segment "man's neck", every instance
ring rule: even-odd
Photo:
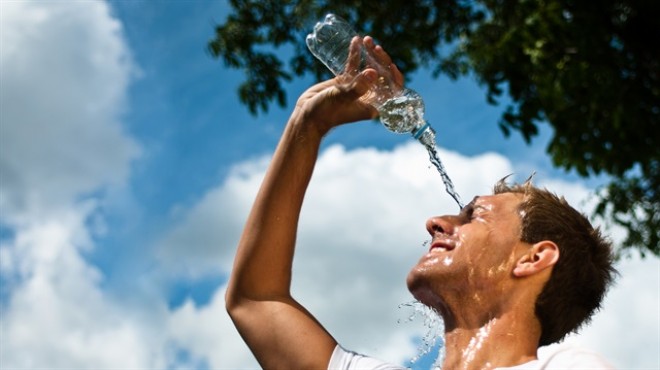
[[[466,325],[459,319],[454,327],[449,329],[445,334],[445,346],[446,352],[442,368],[446,370],[452,370],[493,369],[499,367],[507,367],[519,365],[536,359],[537,346],[540,330],[540,326],[535,318],[520,317],[514,313],[510,313],[494,318],[485,320],[479,325]]]

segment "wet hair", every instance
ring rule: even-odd
[[[535,313],[541,324],[542,333],[539,342],[540,347],[563,340],[567,334],[577,331],[591,320],[592,316],[600,309],[605,293],[618,273],[613,265],[614,259],[611,242],[601,234],[600,230],[592,226],[587,217],[570,206],[564,198],[532,185],[531,177],[522,184],[508,185],[505,177],[496,184],[493,190],[494,194],[513,193],[523,194],[523,199],[519,206],[521,218],[521,241],[532,244],[545,240],[553,241],[559,247],[559,258],[554,266],[550,277],[538,297],[535,306]]]

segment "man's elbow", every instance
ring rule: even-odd
[[[225,293],[225,308],[230,316],[239,308],[242,300],[239,294],[237,294],[236,290],[229,287]]]
[[[231,280],[225,293],[225,308],[231,318],[235,320],[239,312],[244,312],[248,310],[254,310],[255,308],[254,303],[258,301],[248,294],[243,290],[231,283]]]

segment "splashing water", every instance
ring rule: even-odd
[[[399,319],[397,323],[409,323],[418,318],[423,318],[423,322],[426,332],[418,349],[417,354],[409,361],[412,364],[418,361],[424,356],[430,353],[436,345],[440,345],[438,355],[433,365],[432,369],[440,369],[444,356],[444,341],[443,339],[444,325],[441,317],[434,309],[427,306],[418,301],[410,301],[412,302],[403,303],[398,306],[399,309],[406,308],[413,311],[404,319]]]
[[[429,154],[430,161],[436,168],[440,174],[445,186],[446,191],[456,202],[461,209],[464,207],[464,206],[459,195],[455,189],[452,181],[449,177],[437,153],[435,146],[427,145],[426,144],[426,148]]]

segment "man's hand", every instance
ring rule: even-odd
[[[365,96],[374,85],[379,83],[379,79],[387,79],[394,90],[402,88],[403,84],[403,76],[382,48],[374,43],[373,39],[368,36],[362,39],[356,36],[352,41],[345,73],[333,79],[314,85],[302,94],[298,100],[292,118],[299,118],[303,121],[314,125],[323,137],[330,129],[341,124],[376,118],[378,114],[377,110],[367,102],[369,98]],[[364,45],[364,49],[373,65],[368,65],[364,71],[359,72],[360,62],[360,44]]]

